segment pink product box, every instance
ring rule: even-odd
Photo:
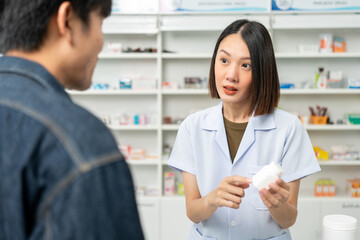
[[[171,172],[165,172],[164,175],[164,192],[165,196],[170,196],[175,195],[175,173]]]

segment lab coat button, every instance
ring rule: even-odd
[[[236,222],[234,221],[233,222],[232,220],[231,225],[233,228],[236,224]]]

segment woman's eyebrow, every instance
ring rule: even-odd
[[[222,52],[227,55],[230,56],[231,56],[231,54],[225,50],[223,49],[221,49],[220,52]],[[245,60],[251,60],[251,58],[246,56],[247,57],[240,57],[240,59]]]

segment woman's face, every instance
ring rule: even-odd
[[[215,61],[215,78],[217,91],[224,104],[235,104],[233,103],[249,104],[250,88],[252,80],[251,60],[248,47],[239,34],[231,34],[224,38],[220,43]]]

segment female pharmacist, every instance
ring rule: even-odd
[[[214,98],[220,98],[221,102],[216,106],[193,114],[187,117],[180,126],[169,162],[169,166],[182,171],[185,190],[187,215],[194,223],[188,239],[213,239],[224,240],[247,239],[262,239],[283,240],[291,239],[288,228],[295,223],[297,215],[297,201],[301,178],[320,170],[309,137],[297,117],[276,108],[278,103],[280,91],[277,69],[271,39],[266,28],[259,23],[246,20],[238,20],[229,25],[221,34],[216,44],[211,63],[209,81],[210,94]],[[263,166],[275,160],[284,170],[282,177],[269,184],[270,189],[257,190],[251,183],[252,176]]]

